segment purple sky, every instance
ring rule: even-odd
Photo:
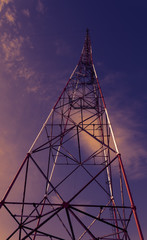
[[[147,129],[146,125],[147,113],[147,96],[146,92],[147,86],[147,70],[146,66],[147,62],[147,3],[138,1],[130,3],[117,1],[83,0],[76,1],[58,0],[0,0],[0,89],[0,161],[1,165],[0,176],[0,197],[2,198],[11,181],[37,134],[51,109],[65,85],[68,79],[79,59],[83,44],[87,27],[89,27],[93,50],[93,59],[105,99],[112,125],[124,163],[141,224],[145,239],[147,238],[146,221],[147,223],[147,193],[146,189],[147,179],[147,158],[146,137]]]

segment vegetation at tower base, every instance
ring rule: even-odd
[[[44,239],[77,240],[99,239],[112,240],[118,239],[127,240],[133,239],[132,230],[132,223],[138,231],[140,239],[144,239],[143,238],[131,193],[123,166],[120,153],[119,153],[112,129],[104,100],[93,63],[91,44],[88,30],[79,62],[68,81],[66,85],[37,136],[12,182],[1,202],[1,210],[6,213],[4,219],[11,224],[7,233],[7,239],[25,239],[40,240]],[[135,223],[133,220],[133,214],[135,218]]]

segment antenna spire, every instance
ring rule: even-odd
[[[87,27],[86,31],[86,35],[84,45],[82,51],[80,60],[81,60],[83,64],[86,64],[91,65],[93,63],[92,56],[92,49],[90,37],[89,33],[89,29]]]

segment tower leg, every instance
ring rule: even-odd
[[[121,156],[122,155],[118,154],[119,163],[121,168],[125,183],[128,194],[132,209],[133,213],[137,228],[140,239],[140,240],[144,240],[143,234],[140,226],[137,214],[135,205],[134,204],[134,203],[130,189],[127,178],[124,168],[122,161]]]

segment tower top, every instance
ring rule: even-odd
[[[92,56],[92,49],[90,37],[89,33],[89,29],[87,27],[86,31],[86,35],[84,44],[81,55],[80,62],[81,60],[83,64],[91,65],[93,63]]]

